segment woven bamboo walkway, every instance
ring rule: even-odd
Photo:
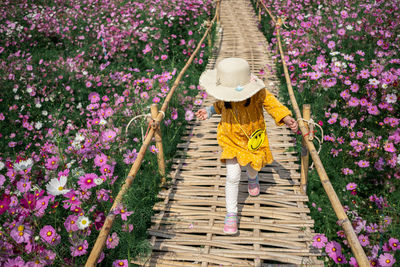
[[[153,225],[149,231],[154,252],[144,265],[149,266],[276,266],[316,266],[324,265],[315,257],[320,253],[312,249],[313,221],[308,215],[309,211],[306,204],[308,197],[300,192],[300,166],[296,163],[299,152],[288,152],[294,145],[293,138],[289,130],[283,127],[277,127],[270,116],[266,115],[267,130],[271,148],[275,159],[274,163],[263,168],[260,174],[261,194],[257,197],[249,197],[247,190],[247,178],[243,170],[239,190],[239,233],[234,236],[224,235],[222,231],[225,213],[225,167],[219,160],[220,150],[216,138],[216,131],[220,116],[215,116],[205,121],[196,121],[191,124],[179,147],[179,157],[174,160],[173,170],[170,174],[173,180],[168,189],[160,192],[159,197],[165,200],[155,205],[156,214],[152,219]],[[267,64],[274,65],[268,52],[266,40],[257,27],[257,20],[250,2],[245,0],[223,0],[221,6],[221,21],[220,46],[216,57],[210,61],[208,68],[214,68],[215,62],[228,57],[241,57],[247,59],[255,74]],[[272,93],[277,94],[277,78],[264,76],[265,82]],[[214,100],[210,97],[205,100],[204,106],[211,105]]]

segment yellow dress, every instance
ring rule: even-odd
[[[265,122],[263,114],[263,107],[273,118],[278,126],[285,124],[281,120],[288,115],[292,115],[289,109],[283,105],[266,89],[262,89],[251,97],[251,101],[249,106],[245,107],[246,100],[238,102],[231,102],[232,110],[235,115],[237,120],[240,124],[241,128],[239,126],[232,114],[230,110],[225,108],[223,101],[218,101],[214,103],[214,108],[217,114],[221,114],[221,120],[218,125],[217,136],[218,144],[222,147],[221,161],[224,162],[228,159],[232,159],[236,157],[239,164],[243,166],[250,164],[252,168],[258,171],[267,164],[273,162],[272,154],[270,150],[267,135],[259,149],[255,151],[251,151],[247,149],[247,145],[248,139],[242,130],[243,129],[249,137],[256,129],[265,129]]]

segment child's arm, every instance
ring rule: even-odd
[[[260,94],[261,100],[263,104],[264,109],[272,116],[278,126],[281,126],[285,124],[284,119],[286,117],[291,117],[292,114],[290,110],[285,106],[266,89],[264,89]]]
[[[283,123],[284,123],[295,133],[297,133],[298,129],[298,124],[296,120],[292,117],[290,115],[288,116],[287,116],[282,119]]]
[[[199,119],[204,120],[211,117],[213,114],[217,114],[216,113],[214,106],[212,105],[213,106],[209,106],[204,109],[202,109],[198,110],[195,114]]]

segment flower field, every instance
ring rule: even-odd
[[[205,31],[205,22],[214,14],[210,1],[191,0],[111,1],[76,0],[38,1],[17,1],[5,0],[0,6],[0,194],[0,266],[80,266],[84,264],[120,186],[137,156],[147,125],[146,119],[138,119],[127,128],[129,120],[138,115],[149,113],[149,104],[162,103],[176,74],[185,64]],[[128,266],[129,259],[146,254],[149,250],[146,233],[160,183],[156,157],[157,149],[153,144],[145,157],[144,163],[124,201],[116,211],[117,217],[99,261],[104,266]],[[193,119],[192,106],[202,102],[193,98],[200,93],[197,84],[199,75],[204,70],[209,53],[209,47],[203,45],[170,104],[162,129],[166,159],[171,158],[187,121]]]
[[[360,1],[356,0],[340,1],[283,1],[267,0],[266,4],[275,16],[284,17],[285,25],[280,29],[291,81],[299,104],[307,103],[312,105],[312,118],[323,126],[325,136],[320,156],[328,174],[372,266],[395,266],[400,263],[399,241],[400,235],[400,156],[399,145],[400,141],[399,116],[400,112],[398,103],[400,83],[400,14],[400,1]],[[314,246],[324,250],[329,257],[327,261],[327,266],[335,266],[339,264],[358,266],[322,186],[316,171],[311,171],[308,186],[311,213],[316,225],[315,230],[320,233],[314,237]],[[277,44],[276,32],[273,23],[267,13],[262,10],[263,18],[260,25],[271,45],[271,50],[276,52]],[[276,54],[278,73],[283,84],[280,92],[287,92],[280,57]],[[266,66],[265,72],[271,70],[271,66]]]

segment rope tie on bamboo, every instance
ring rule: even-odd
[[[308,136],[308,140],[311,141],[315,138],[318,142],[319,145],[317,153],[319,154],[321,150],[324,136],[323,130],[321,126],[319,124],[315,123],[313,119],[311,117],[310,120],[306,120],[302,118],[300,118],[296,121],[300,121],[301,120],[307,123],[309,128],[309,132],[303,135],[303,139],[304,138],[307,136]],[[321,139],[320,139],[314,134],[318,131],[314,130],[316,125],[320,130],[321,132]],[[314,163],[314,161],[309,168],[313,169]]]

